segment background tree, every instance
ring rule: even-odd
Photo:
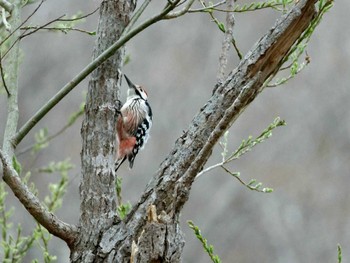
[[[189,187],[184,187],[179,188],[168,186],[171,189],[177,189],[175,190],[181,189],[184,196],[176,194],[175,196],[181,196],[185,199],[179,198],[179,200],[174,200],[176,201],[169,199],[171,200],[162,199],[165,200],[164,203],[161,203],[157,204],[158,212],[162,211],[163,209],[165,210],[164,207],[167,207],[169,203],[166,202],[175,203],[173,208],[171,205],[169,209],[176,209],[173,211],[176,211],[181,208],[183,203],[187,197],[188,193],[186,190]],[[262,77],[260,80],[260,75],[259,77],[257,86],[259,86],[257,90],[258,91],[261,85],[264,82],[265,78],[274,73],[276,69],[279,65],[279,61],[273,61],[272,65],[270,65],[269,56],[266,56],[264,60],[261,60],[268,64],[264,64],[263,62],[263,65],[268,65],[261,67],[265,70],[260,70],[260,67],[258,67],[259,70],[257,71],[262,71],[263,76]],[[189,181],[185,180],[184,179],[184,183],[188,183],[192,180],[190,178],[194,176],[195,176],[198,171],[198,170],[202,165],[205,160],[206,162],[206,159],[211,150],[212,145],[209,145],[208,148],[209,151],[205,153],[205,151],[204,150],[204,155],[199,155],[204,158],[198,160],[198,161],[200,165],[197,167],[193,167],[188,171],[190,172],[184,173],[184,178],[188,178]],[[211,133],[214,137],[213,138],[214,141],[218,139],[225,129],[225,125],[227,126],[232,120],[233,117],[235,117],[235,115],[233,116],[231,116],[231,120],[229,119],[226,124],[225,121],[219,130],[216,130],[216,135],[210,132],[210,128],[211,129],[213,129],[215,131],[214,127],[210,127],[210,125],[207,126],[209,127],[203,127],[209,130],[206,131],[210,133],[204,133],[207,134]],[[279,58],[283,57],[280,55],[284,55],[284,52],[287,52],[289,48],[287,44],[291,45],[293,42],[294,41],[292,36],[288,36],[288,41],[291,41],[291,43],[287,43],[285,47],[287,49],[285,50],[282,48],[278,50],[278,52],[282,52],[282,54],[277,54],[276,56],[272,56],[275,57]],[[233,87],[229,87],[228,83],[227,83],[220,88],[220,87],[218,88],[214,94],[213,98],[215,98],[215,96],[218,96],[220,98],[219,94],[225,90],[225,86],[228,90],[229,89]],[[245,70],[242,71],[248,70],[244,68],[246,67],[248,68],[253,71],[254,67],[247,67],[251,63],[253,62],[251,61],[249,61],[243,60],[240,65],[242,68],[239,69],[243,69]],[[162,223],[168,226],[168,224],[172,225],[174,224],[176,225],[177,223],[176,218],[173,218],[173,221],[169,222],[167,222],[168,218],[167,217],[163,217],[163,222],[157,223],[161,225]],[[102,214],[106,215],[107,217],[104,222],[108,222],[108,221],[109,219],[111,223],[112,221],[113,215],[107,215],[104,213],[96,213],[98,214],[94,216],[97,216],[98,220],[105,220],[99,216]],[[67,231],[66,225],[61,225],[62,227],[62,233],[56,233],[54,234],[60,235],[64,235],[67,233],[65,232],[70,232],[71,234],[71,230],[69,226]],[[202,145],[199,143],[206,143],[204,142],[202,137],[202,139],[198,141],[199,144],[194,143],[193,146],[197,146],[197,150],[203,149]],[[145,208],[140,210],[144,212],[140,212],[142,213],[145,213],[146,209],[147,211],[146,207],[150,207],[149,205],[155,202],[151,202],[150,203],[138,204],[143,206],[141,207]],[[186,136],[191,133],[195,134],[201,129],[193,130],[189,129],[189,133],[186,133],[184,139],[186,139]],[[275,50],[277,49],[269,49],[270,46],[268,44],[267,46],[263,46],[262,50],[264,50],[264,48],[268,48],[265,50]],[[243,100],[242,104],[243,102],[242,106],[245,106],[245,103],[247,103],[254,97],[251,97],[245,102]],[[82,243],[86,242],[90,242],[89,239],[90,237],[86,236],[88,235],[83,235],[84,237],[88,237],[86,241],[82,241]],[[141,219],[141,225],[145,223],[146,221],[144,216],[142,221]],[[248,79],[246,79],[247,82],[245,83],[250,83],[254,86],[253,84],[255,83],[254,81],[252,82],[248,81]],[[91,234],[92,240],[95,240],[93,235],[97,233],[88,233]],[[300,32],[298,33],[301,33],[305,28],[301,27],[299,28]],[[133,211],[135,211],[132,213],[136,213],[137,211],[137,206],[135,206]],[[297,32],[293,30],[294,31],[291,32],[296,33],[295,39],[299,37],[298,36]],[[86,118],[86,122],[83,123],[87,123],[92,120],[88,118]],[[191,141],[189,140],[184,140],[184,142],[190,143]],[[191,155],[195,154],[195,151],[190,151]],[[253,51],[253,55],[257,55],[258,55],[259,58],[259,52],[256,54]],[[114,111],[109,107],[105,108],[108,110]],[[181,146],[181,141],[178,141],[178,148],[180,144]],[[168,163],[169,166],[171,162],[172,161],[168,159]],[[113,136],[113,132],[111,130],[110,136]],[[190,136],[192,141],[193,138],[193,137],[196,138],[196,136]],[[107,204],[113,206],[113,202],[109,203]],[[111,195],[111,196],[115,196],[112,190]],[[249,87],[244,90],[248,91],[250,90]],[[255,95],[257,92],[255,91],[252,96],[256,96]],[[108,159],[110,163],[111,161],[111,157],[110,159],[106,158],[107,161]],[[106,182],[101,182],[102,185],[107,183]],[[111,74],[116,74],[116,70],[114,73],[108,73]],[[90,82],[90,86],[91,88],[91,86],[93,81]],[[83,171],[83,174],[86,175],[87,173]],[[257,58],[256,57],[257,61],[262,61]],[[221,114],[218,115],[221,117],[222,117],[222,111]],[[108,185],[110,186],[110,182],[107,182]],[[107,210],[107,211],[111,211],[108,207]],[[84,180],[84,182],[87,182],[89,180]],[[73,232],[75,232],[74,226],[73,228]],[[308,15],[312,14],[311,10],[309,14]],[[255,62],[254,60],[252,65],[256,65],[253,63]],[[112,82],[107,82],[113,84],[113,80]],[[249,98],[249,91],[247,95]],[[90,95],[90,99],[92,97],[95,97]],[[215,124],[216,126],[215,122],[213,122],[213,126]],[[83,155],[83,162],[84,160],[84,153]],[[167,163],[163,163],[163,165],[166,165]],[[184,169],[186,168],[186,171],[188,167],[185,167],[184,167]],[[127,249],[129,252],[130,254],[130,249]],[[110,99],[115,97],[111,96]],[[255,76],[257,75],[253,74],[251,75]],[[105,164],[103,164],[109,166],[111,165]],[[151,190],[153,191],[157,190],[155,189]],[[113,63],[118,63],[116,62],[110,62]],[[238,113],[240,110],[241,109],[238,109]],[[313,5],[308,5],[309,7]],[[264,40],[269,40],[268,38]],[[237,72],[242,72],[241,70]],[[253,88],[252,91],[254,91],[255,90]],[[243,94],[243,99],[245,94]],[[166,212],[170,213],[171,212],[167,211]],[[267,70],[267,72],[263,71],[266,70]],[[112,188],[107,188],[110,189],[114,189]],[[107,229],[108,227],[108,223],[107,224]],[[111,229],[113,228],[110,228],[111,232],[112,231]],[[102,16],[103,18],[103,14],[102,12]],[[105,17],[109,17],[111,16],[107,16]],[[303,21],[306,22],[307,25],[307,21]],[[272,53],[270,54],[274,54],[276,53]],[[243,73],[243,77],[245,76]],[[91,89],[90,90],[90,92],[92,92]],[[102,127],[98,127],[96,128],[100,128]],[[88,156],[88,158],[90,157],[92,156]],[[87,167],[85,166],[83,165],[83,167]],[[164,177],[165,179],[168,177]],[[82,184],[82,188],[84,187]],[[168,193],[169,194],[171,191],[168,192]],[[88,256],[90,255],[86,255],[84,256]],[[301,13],[304,14],[305,16],[305,13]],[[82,199],[85,200],[86,202],[86,199]],[[93,213],[92,215],[89,216],[93,216]],[[53,220],[56,222],[58,221]],[[85,251],[88,252],[89,254],[89,251]],[[103,19],[100,20],[103,21]],[[284,30],[280,31],[283,32],[283,31]],[[268,55],[268,52],[266,51],[267,53]],[[121,61],[117,62],[120,63],[120,62]],[[240,80],[243,81],[243,79]],[[99,83],[100,85],[102,84],[100,83]],[[226,85],[227,85],[228,85],[227,88]],[[234,96],[234,94],[231,95]],[[92,105],[91,105],[92,107],[94,106]],[[204,113],[206,113],[205,110]],[[168,174],[171,175],[171,174],[172,173]],[[153,198],[153,196],[150,197]],[[84,211],[86,210],[84,209],[83,209]],[[128,220],[128,219],[129,218],[125,219]],[[82,225],[84,223],[83,221]],[[156,224],[155,224],[156,226],[158,225]],[[282,24],[285,25],[287,24]],[[102,28],[104,27],[99,27]],[[265,42],[264,45],[266,44]],[[235,76],[238,77],[240,76]],[[89,103],[89,98],[88,101]],[[89,108],[88,106],[87,109]],[[111,114],[114,115],[116,114]],[[94,127],[96,126],[91,126]],[[105,139],[107,138],[102,138]],[[196,163],[198,164],[197,162],[194,163]],[[97,173],[92,173],[95,174]],[[185,177],[188,176],[190,177]],[[186,185],[189,186],[191,185]],[[173,215],[174,216],[177,214]],[[301,6],[304,2],[301,5],[300,3]]]

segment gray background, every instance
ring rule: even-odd
[[[224,262],[336,262],[336,243],[343,245],[344,263],[350,256],[350,212],[349,199],[350,171],[349,152],[350,148],[349,81],[349,45],[350,37],[347,18],[350,5],[349,1],[338,1],[316,31],[307,50],[312,63],[299,75],[283,87],[265,90],[247,109],[230,129],[229,144],[232,151],[249,135],[257,136],[277,115],[286,120],[288,125],[275,131],[272,138],[231,165],[232,170],[240,172],[245,181],[254,178],[275,190],[272,194],[263,194],[249,191],[221,170],[215,170],[202,177],[194,184],[189,201],[185,206],[180,222],[186,235],[184,262],[211,262],[186,224],[186,220],[194,220]],[[144,85],[148,92],[154,113],[154,123],[147,147],[138,156],[133,170],[128,170],[126,165],[120,169],[123,179],[124,200],[137,201],[145,186],[193,117],[210,96],[215,82],[222,35],[207,14],[191,14],[176,20],[161,22],[144,31],[128,43],[126,52],[131,55],[131,62],[123,69],[133,81]],[[20,126],[40,107],[91,60],[94,37],[75,32],[68,34],[42,32],[26,38],[21,42],[24,57],[20,68]],[[25,169],[32,167],[33,171],[51,161],[61,161],[69,156],[76,167],[70,174],[70,183],[62,207],[57,213],[59,217],[70,223],[77,223],[79,213],[80,137],[81,118],[73,127],[51,143],[51,147],[42,152],[36,160],[28,154],[19,157]],[[236,26],[234,30],[238,46],[244,54],[273,25],[278,13],[270,9],[257,12],[236,15]],[[77,109],[83,100],[87,85],[86,79],[43,119],[20,145],[19,149],[33,143],[33,134],[41,127],[48,127],[50,133],[57,131],[65,124],[68,116]],[[100,1],[74,0],[46,1],[40,11],[30,20],[33,25],[44,23],[63,14],[72,15],[80,10],[86,13],[95,9]],[[17,207],[13,220],[23,225],[25,234],[29,233],[34,223],[30,216],[10,193],[7,205]],[[32,178],[40,190],[40,199],[46,195],[49,182],[59,180],[58,174],[49,176],[34,172]],[[57,262],[68,262],[69,250],[62,241],[54,237],[49,250],[58,257]],[[78,27],[93,31],[96,27],[97,14]],[[6,116],[5,101],[3,94],[0,98],[0,123],[4,123]],[[213,164],[220,160],[220,152],[217,147],[207,165]],[[159,10],[160,4],[154,4],[142,19]],[[230,59],[230,68],[238,64],[237,56],[232,52]],[[23,19],[27,16],[34,6],[24,9]],[[27,260],[36,256],[33,249]],[[122,94],[124,99],[126,87],[124,82]],[[0,137],[4,126],[0,125]],[[223,21],[225,16],[217,15]]]

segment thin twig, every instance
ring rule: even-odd
[[[65,16],[65,14],[58,17],[40,26],[32,26],[22,27],[19,29],[24,30],[29,30],[34,29],[28,33],[23,33],[20,37],[20,39],[24,39],[23,38],[43,29],[46,30],[58,30],[62,31],[66,29],[66,30],[70,30],[77,31],[91,35],[94,33],[90,32],[80,29],[76,28],[72,28],[66,27],[67,28],[57,27],[47,27],[51,24],[57,22],[70,22],[80,20],[90,16],[94,14],[100,8],[98,8],[93,11],[85,15],[75,18],[71,18],[65,19],[61,18]]]
[[[226,27],[223,40],[222,43],[222,48],[221,53],[219,59],[219,67],[217,77],[217,82],[221,84],[224,80],[225,76],[225,71],[228,61],[227,56],[230,49],[230,43],[232,42],[233,36],[233,29],[235,22],[234,14],[232,13],[227,13],[226,16]],[[227,8],[229,9],[233,9],[235,0],[228,0],[227,3]]]
[[[95,32],[93,31],[89,31],[77,28],[71,27],[51,27],[33,26],[29,26],[25,27],[22,27],[21,30],[27,30],[36,29],[40,30],[57,31],[61,31],[65,33],[67,32],[65,31],[75,31],[83,33],[90,35],[95,35]]]
[[[189,0],[189,1],[186,6],[182,9],[178,11],[175,11],[166,15],[164,18],[165,19],[173,19],[183,15],[186,14],[194,2],[194,0]]]
[[[226,3],[226,0],[223,0],[223,1],[210,5],[206,7],[195,9],[190,9],[189,8],[188,13],[205,12],[210,11],[210,10],[214,10],[214,8],[222,5]]]
[[[204,174],[212,170],[221,166],[225,164],[225,162],[221,162],[216,164],[215,164],[209,167],[208,167],[197,174],[195,178],[197,179],[198,178]]]
[[[227,169],[226,167],[222,166],[221,165],[222,170],[223,168],[224,170],[235,178],[243,185],[251,190],[263,193],[269,193],[273,191],[272,189],[268,188],[261,188],[262,183],[256,183],[258,184],[254,185],[255,181],[255,178],[253,185],[251,183],[247,183],[240,178],[239,173],[234,173]]]
[[[90,63],[78,74],[70,81],[57,93],[44,105],[21,127],[17,133],[12,139],[12,144],[16,147],[20,141],[21,142],[24,137],[45,115],[61,100],[74,88],[94,70],[110,57],[121,47],[128,41],[137,34],[151,25],[163,19],[165,15],[175,8],[176,4],[181,0],[176,0],[175,2],[168,6],[164,9],[157,15],[147,20],[132,30],[124,36],[123,36],[116,42],[98,56],[95,60]]]
[[[20,40],[27,36],[28,36],[35,33],[36,32],[41,29],[48,26],[49,25],[55,22],[60,21],[58,20],[65,16],[66,15],[61,15],[61,16],[48,22],[43,25],[38,27],[31,31],[27,33],[24,32],[19,38],[18,40]]]
[[[4,57],[5,57],[14,45],[15,43],[28,36],[33,34],[42,29],[55,22],[70,21],[74,21],[82,19],[91,15],[95,13],[98,9],[95,10],[85,15],[77,18],[67,19],[61,19],[66,15],[62,15],[48,22],[41,26],[37,27],[35,27],[35,29],[27,33],[25,32],[29,29],[24,28],[23,30],[25,30],[10,48],[5,52]],[[22,23],[21,26],[22,27],[24,23]],[[92,35],[91,34],[90,31],[88,34]],[[79,31],[78,29],[75,31]],[[44,1],[46,0],[42,0]]]
[[[76,226],[70,225],[62,221],[56,217],[53,213],[49,212],[47,208],[42,205],[37,197],[28,189],[27,185],[23,183],[17,173],[12,166],[7,156],[0,150],[0,160],[2,161],[3,171],[3,179],[8,185],[16,196],[25,207],[30,214],[42,225],[52,234],[64,240],[69,244],[73,243],[75,239],[77,234],[77,230]]]
[[[63,22],[70,22],[80,20],[88,17],[92,15],[98,11],[99,9],[99,7],[97,8],[93,11],[82,16],[81,16],[74,18],[59,19],[58,21]]]
[[[280,6],[284,6],[284,3],[280,3],[276,2],[277,3],[270,2],[272,3],[266,2],[260,2],[264,4],[265,5],[255,6],[250,6],[246,7],[246,5],[241,6],[237,5],[234,9],[226,9],[216,8],[220,5],[213,5],[197,9],[190,9],[188,13],[208,12],[216,11],[219,12],[231,12],[238,13],[249,12],[270,8],[274,9],[278,11],[283,11],[283,9],[279,8],[276,7]],[[294,0],[289,0],[290,1],[286,3],[289,4]],[[226,2],[224,1],[223,1],[224,4]],[[221,4],[222,6],[222,2],[220,2]]]
[[[70,127],[75,123],[75,121],[73,122],[69,122],[59,130],[55,133],[50,136],[49,136],[44,140],[39,143],[40,145],[45,144],[49,142],[57,137],[63,133]],[[38,143],[32,143],[34,144],[30,145],[23,149],[19,150],[16,154],[18,156],[19,156],[33,149]],[[84,112],[82,111],[78,111],[79,115],[80,115]]]
[[[0,46],[3,45],[4,42],[8,39],[28,21],[39,9],[45,0],[41,0],[41,2],[39,4],[29,16],[17,27],[4,39],[0,42]]]
[[[300,65],[294,74],[289,74],[286,78],[282,78],[282,79],[276,81],[275,83],[269,84],[266,85],[267,88],[273,88],[281,85],[285,83],[294,77],[304,69],[310,62],[310,60],[309,59],[305,59],[305,61],[301,64]]]
[[[2,61],[1,50],[0,53],[0,71],[3,84],[4,87],[7,93],[7,94],[9,98],[11,94],[10,93],[5,80],[5,76],[4,71],[2,65]]]

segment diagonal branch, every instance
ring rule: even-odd
[[[187,13],[191,6],[193,5],[194,1],[195,0],[188,0],[188,2],[181,10],[175,11],[166,15],[164,18],[165,19],[173,19],[181,16]]]
[[[22,140],[25,136],[45,115],[73,89],[94,70],[109,58],[120,48],[127,42],[136,35],[151,25],[163,19],[166,14],[167,14],[176,7],[176,4],[181,0],[176,0],[173,4],[169,4],[162,12],[147,20],[143,23],[138,26],[122,37],[102,53],[95,59],[89,64],[57,93],[30,118],[20,129],[17,133],[12,139],[12,144],[16,147]]]
[[[192,124],[189,129],[192,138],[198,138],[198,142],[201,147],[196,151],[196,155],[192,157],[190,165],[182,177],[187,184],[191,184],[196,174],[200,171],[210,155],[214,145],[223,134],[263,89],[263,84],[268,77],[275,74],[279,69],[284,58],[293,45],[308,27],[316,13],[314,4],[316,0],[305,0],[299,2],[290,12],[282,17],[276,24],[251,50],[237,68],[233,71],[222,85],[217,89],[212,98],[203,109],[203,113],[199,113]],[[206,116],[206,108],[208,110],[213,107],[220,109],[214,116],[208,116],[212,121],[211,125],[207,122],[203,130],[193,129],[197,126],[203,126],[202,118]],[[204,132],[208,135],[208,139],[204,141],[198,136]]]
[[[3,171],[3,179],[9,186],[13,192],[19,200],[24,206],[31,215],[52,234],[58,237],[67,242],[68,245],[72,244],[75,240],[77,233],[77,228],[66,223],[58,219],[53,213],[49,212],[47,208],[42,205],[38,199],[28,188],[20,179],[17,173],[12,166],[7,156],[0,150],[0,160],[2,161]]]

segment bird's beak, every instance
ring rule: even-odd
[[[136,87],[124,73],[124,76],[127,82],[129,87],[132,88],[136,89]]]

